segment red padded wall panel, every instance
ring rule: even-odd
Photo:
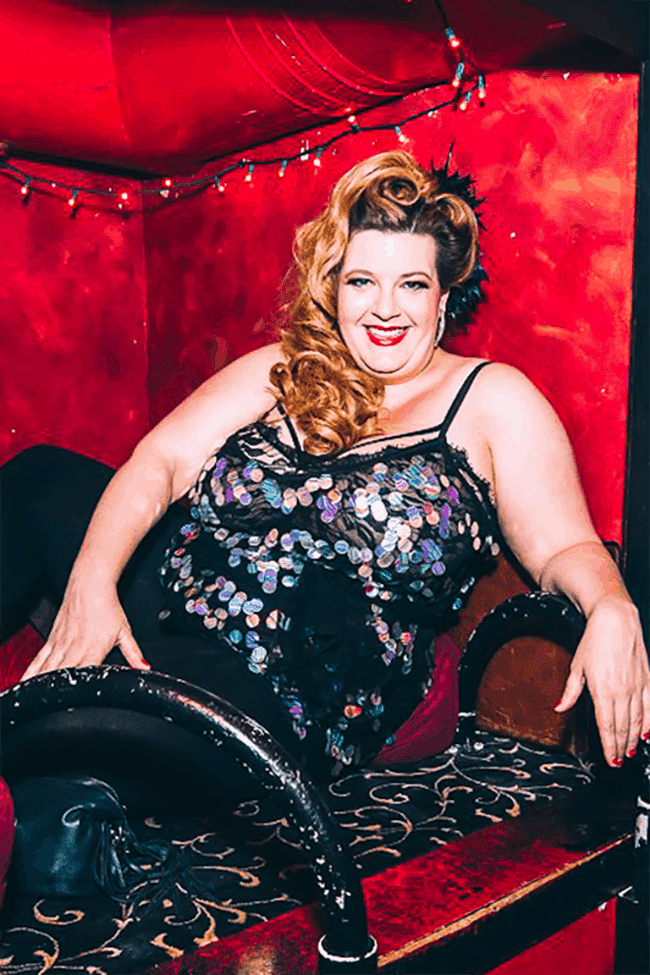
[[[141,218],[138,212],[127,218],[106,208],[103,199],[96,206],[80,207],[72,219],[64,197],[35,191],[27,203],[22,203],[17,184],[5,178],[0,179],[0,357],[2,412],[0,423],[0,463],[22,448],[43,441],[71,447],[113,464],[122,463],[149,426],[148,414],[145,285]],[[30,163],[30,170],[54,179],[70,180],[81,186],[101,185],[105,179]]]

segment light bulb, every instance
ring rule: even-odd
[[[455,34],[452,28],[446,28],[445,33],[449,46],[453,49],[458,49],[461,45],[461,41]]]
[[[465,68],[465,64],[461,61],[457,66],[454,78],[452,81],[452,86],[456,88],[460,87],[461,82]]]

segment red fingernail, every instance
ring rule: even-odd
[[[617,767],[621,767],[623,764],[623,760],[620,758],[615,758],[612,760],[612,764]]]
[[[627,757],[631,759],[636,755],[636,749],[634,749],[627,753]]]
[[[562,699],[559,699],[554,705],[555,709],[556,708],[562,703]]]
[[[645,733],[641,736],[644,741],[648,741],[650,738],[650,731]]]

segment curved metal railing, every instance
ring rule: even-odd
[[[5,742],[13,732],[36,718],[74,708],[102,707],[124,709],[157,716],[227,749],[234,759],[271,793],[296,824],[315,875],[326,920],[326,933],[319,943],[319,972],[323,975],[342,971],[376,973],[377,945],[368,935],[366,914],[359,872],[350,854],[337,838],[337,827],[315,786],[265,728],[216,695],[184,681],[161,674],[118,667],[105,666],[61,670],[37,676],[0,694],[0,731]]]

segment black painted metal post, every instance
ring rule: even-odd
[[[640,611],[646,642],[650,643],[649,611],[650,607],[650,530],[649,519],[650,497],[650,132],[650,60],[641,64],[639,91],[637,170],[634,258],[633,307],[631,329],[625,510],[623,532],[624,570],[626,584]],[[648,841],[648,825],[650,809],[650,749],[645,744],[640,750],[644,766],[643,784],[637,800],[637,815],[635,827],[635,861],[634,898],[638,905],[641,928],[636,934],[643,943],[639,947],[639,958],[647,958],[650,954],[650,906],[649,891],[650,861]]]
[[[634,254],[633,307],[631,327],[625,508],[623,530],[624,573],[626,584],[640,611],[647,642],[650,631],[648,618],[650,595],[650,280],[650,60],[641,65],[639,92],[636,207]]]

